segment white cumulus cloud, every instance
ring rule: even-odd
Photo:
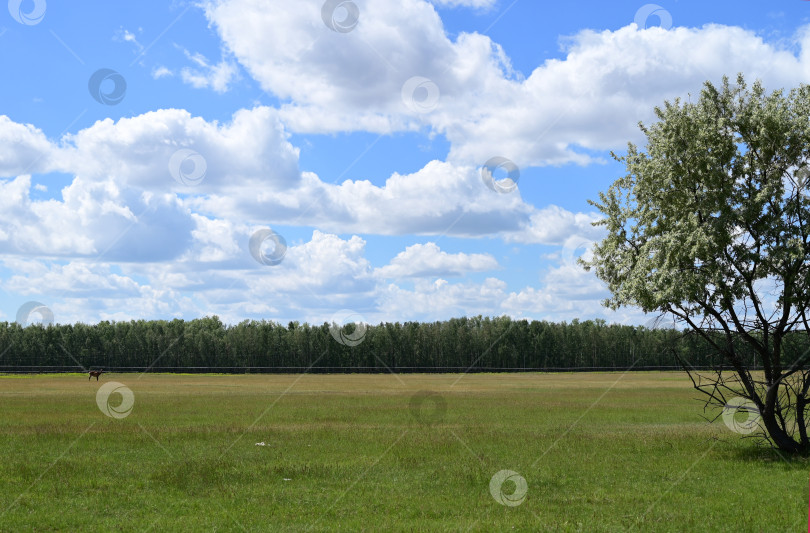
[[[494,270],[499,267],[497,260],[489,254],[474,254],[458,253],[452,254],[442,251],[435,243],[429,242],[425,244],[416,244],[408,247],[391,260],[389,264],[376,270],[375,273],[382,278],[437,277],[459,276],[469,272],[478,272]]]

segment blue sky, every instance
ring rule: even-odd
[[[280,1],[153,2],[73,4],[12,0],[0,15],[0,64],[5,78],[0,94],[0,320],[14,320],[25,302],[36,301],[51,309],[57,323],[109,320],[191,318],[215,314],[232,324],[248,318],[321,322],[352,312],[370,321],[437,320],[476,314],[555,320],[601,318],[630,324],[647,321],[636,309],[611,312],[601,307],[605,286],[574,263],[602,234],[590,224],[600,216],[587,203],[623,172],[608,154],[641,139],[636,123],[652,120],[654,105],[699,92],[702,82],[742,73],[773,88],[793,87],[810,79],[810,3],[798,0],[779,2],[538,2],[526,0]],[[497,186],[487,187],[481,171],[492,158],[511,161],[521,173],[516,187],[507,186],[504,167],[493,170]],[[260,253],[250,251],[251,236],[270,228],[287,246],[266,238]]]

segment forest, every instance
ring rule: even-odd
[[[275,322],[248,320],[228,326],[215,316],[191,320],[110,322],[22,327],[17,323],[0,322],[0,372],[79,371],[102,368],[109,371],[258,372],[385,372],[567,370],[681,368],[682,363],[699,369],[717,363],[717,354],[701,336],[676,330],[612,324],[599,320],[554,323],[543,321],[514,320],[508,317],[465,317],[428,323],[416,322],[347,325],[329,324],[313,325],[289,322],[286,326]],[[806,336],[795,336],[797,346],[785,345],[793,351],[803,351]]]

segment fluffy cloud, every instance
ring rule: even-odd
[[[604,236],[604,228],[592,226],[594,222],[603,217],[596,213],[573,213],[553,204],[541,209],[536,210],[529,216],[529,220],[522,231],[507,233],[503,236],[509,242],[533,243],[565,245],[572,236],[580,239],[578,244],[584,240],[595,241]]]
[[[534,70],[526,80],[509,86],[506,93],[493,94],[484,106],[479,98],[465,103],[481,112],[463,115],[454,123],[436,123],[436,127],[445,132],[452,143],[450,160],[478,160],[494,152],[504,154],[524,165],[583,163],[594,161],[581,150],[605,150],[621,148],[626,140],[640,140],[637,122],[653,120],[653,108],[665,100],[697,93],[706,79],[718,82],[722,75],[733,77],[744,71],[749,79],[761,78],[774,88],[801,83],[810,63],[766,42],[754,33],[737,27],[710,25],[700,28],[649,29],[640,31],[632,24],[615,31],[583,31],[567,40],[565,60],[550,60]]]
[[[370,308],[374,301],[376,282],[372,279],[370,264],[364,255],[366,242],[356,236],[345,240],[336,236],[315,231],[309,241],[290,246],[282,262],[275,266],[265,266],[254,260],[247,249],[247,228],[236,228],[224,222],[198,220],[199,225],[194,234],[203,251],[212,246],[215,255],[233,247],[228,263],[197,263],[199,258],[191,256],[168,262],[124,263],[116,267],[107,261],[73,259],[65,264],[43,260],[2,259],[3,266],[16,273],[1,285],[4,290],[37,297],[53,309],[59,322],[73,322],[90,316],[122,320],[166,316],[200,316],[217,314],[237,322],[246,316],[261,317],[271,313],[280,318],[305,316],[313,320],[324,319],[344,307]]]
[[[8,117],[0,114],[0,177],[8,177],[26,173],[46,171],[52,166],[53,147],[42,131],[30,124],[21,124],[14,122]]]
[[[561,244],[565,234],[595,235],[587,228],[595,215],[576,214],[554,207],[539,210],[522,200],[519,191],[501,195],[485,187],[478,169],[434,160],[413,174],[393,174],[381,187],[364,180],[333,185],[298,169],[298,156],[272,108],[261,107],[237,112],[229,124],[217,124],[175,109],[155,111],[117,121],[104,120],[53,143],[35,128],[0,118],[0,137],[17,140],[21,148],[7,159],[6,174],[40,160],[44,170],[56,170],[76,176],[61,192],[61,199],[32,201],[30,174],[0,182],[0,250],[9,253],[31,253],[52,256],[102,257],[137,262],[178,257],[191,250],[191,242],[197,239],[196,259],[203,262],[227,260],[237,246],[206,230],[206,241],[201,240],[201,225],[241,223],[307,225],[338,233],[411,234],[464,236],[500,235],[511,242]],[[176,178],[194,178],[203,170],[196,186],[184,185]]]
[[[137,296],[140,292],[138,285],[135,281],[128,277],[111,272],[109,263],[72,262],[65,265],[54,264],[46,265],[39,262],[26,262],[18,265],[26,273],[13,275],[3,286],[8,290],[18,292],[22,294],[34,294],[34,288],[30,283],[30,277],[35,276],[37,280],[36,292],[45,292],[70,298],[116,298]],[[10,262],[5,266],[11,266]]]
[[[382,278],[437,277],[459,276],[469,272],[478,272],[494,270],[499,266],[497,260],[489,254],[470,254],[462,253],[450,254],[441,250],[435,243],[430,242],[425,244],[418,244],[410,246],[393,258],[389,264],[376,270],[375,274]]]
[[[61,170],[95,179],[112,178],[125,184],[158,193],[171,191],[203,193],[227,190],[232,187],[266,187],[285,188],[296,184],[300,178],[298,167],[298,151],[287,142],[286,135],[275,110],[267,107],[237,110],[230,123],[221,124],[193,116],[186,110],[169,109],[150,112],[131,118],[123,118],[116,122],[106,119],[63,139],[63,147],[55,152],[61,156]],[[186,150],[187,156],[173,159],[179,150]],[[200,179],[194,180],[197,171],[205,171]],[[183,176],[189,178],[184,186]]]
[[[433,320],[456,316],[492,315],[494,310],[498,310],[506,292],[506,282],[496,278],[488,278],[482,283],[461,283],[451,284],[441,278],[432,282],[424,281],[417,282],[412,290],[393,284],[386,287],[379,296],[379,312],[384,316],[395,316],[404,319]]]
[[[416,128],[425,122],[425,116],[417,104],[427,98],[426,104],[435,100],[431,92],[439,89],[438,102],[444,103],[462,99],[469,86],[484,88],[494,84],[502,84],[503,76],[509,69],[502,51],[486,37],[474,34],[461,34],[454,43],[446,37],[440,17],[431,4],[420,0],[406,0],[394,4],[381,0],[362,2],[357,26],[348,33],[332,31],[322,19],[331,20],[332,14],[322,12],[322,3],[285,3],[282,9],[268,8],[267,3],[254,0],[233,0],[206,3],[206,14],[219,32],[227,48],[264,88],[290,104],[282,107],[282,118],[296,131],[320,132],[361,130],[381,132]],[[415,77],[426,78],[430,84],[406,84]],[[487,2],[471,2],[481,6]]]
[[[0,181],[0,253],[52,257],[103,257],[107,259],[137,261],[152,261],[172,259],[187,247],[192,226],[186,212],[171,195],[140,195],[133,191],[122,191],[113,180],[90,182],[78,178],[62,191],[63,201],[32,201],[30,197],[31,182],[29,174],[12,180]]]
[[[702,28],[638,29],[634,23],[615,31],[584,31],[564,39],[565,60],[548,60],[523,79],[512,71],[509,60],[498,45],[479,33],[462,33],[451,41],[434,7],[424,0],[407,0],[393,5],[382,0],[370,0],[362,4],[357,25],[347,33],[333,31],[324,24],[318,4],[299,3],[275,10],[256,0],[220,0],[206,4],[206,15],[217,29],[225,45],[263,87],[287,102],[280,112],[287,126],[298,132],[370,131],[386,132],[427,126],[452,142],[448,160],[458,165],[478,165],[495,155],[506,156],[522,166],[572,163],[586,164],[600,159],[587,152],[621,148],[627,140],[639,140],[638,121],[653,119],[652,108],[667,99],[698,92],[704,80],[744,72],[751,78],[759,77],[775,88],[804,81],[810,66],[804,51],[798,57],[767,42],[750,30],[713,24]],[[806,31],[799,36],[803,51],[810,42]],[[484,6],[489,3],[470,1],[466,5]],[[423,81],[408,85],[414,76]],[[441,2],[451,6],[463,2]]]

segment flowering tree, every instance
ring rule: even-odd
[[[756,433],[784,452],[810,453],[806,415],[810,376],[807,310],[810,299],[810,207],[806,179],[810,170],[810,87],[804,84],[786,94],[782,91],[767,93],[759,82],[748,88],[741,74],[733,86],[726,77],[719,88],[706,82],[697,102],[669,101],[655,111],[659,120],[651,126],[639,125],[647,140],[644,152],[631,143],[624,157],[613,155],[628,171],[592,204],[606,216],[597,223],[609,230],[606,238],[595,246],[592,260],[581,263],[607,284],[612,295],[604,302],[608,307],[637,306],[648,312],[671,313],[687,332],[701,336],[717,355],[714,372],[702,373],[690,369],[687,356],[682,361],[696,388],[706,394],[707,403],[728,409],[745,405],[758,414]]]

